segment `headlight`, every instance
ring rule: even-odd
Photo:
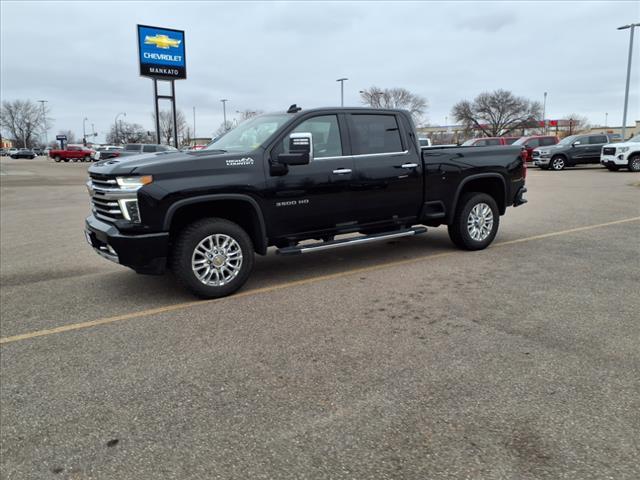
[[[152,183],[153,179],[151,175],[143,175],[145,176],[123,177],[116,177],[116,180],[119,186],[124,189],[136,190],[140,188],[145,185]]]
[[[118,203],[125,219],[135,223],[140,223],[141,219],[137,199],[119,199]]]
[[[618,149],[620,153],[624,153],[628,151],[630,147],[626,146],[628,147],[621,147]]]
[[[549,155],[549,151],[545,150],[540,150],[539,153],[540,156],[547,156]]]

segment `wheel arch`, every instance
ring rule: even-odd
[[[223,218],[238,224],[245,230],[252,240],[256,253],[264,255],[267,251],[268,243],[264,218],[261,210],[256,200],[249,195],[237,194],[215,194],[194,197],[180,200],[171,205],[167,211],[162,228],[173,236],[185,226],[199,219],[209,217],[216,217]]]
[[[447,216],[447,223],[451,223],[454,219],[456,210],[460,199],[465,193],[472,192],[476,192],[485,193],[493,197],[498,207],[501,216],[505,213],[507,205],[507,186],[504,177],[498,173],[482,173],[468,176],[462,180],[458,186],[452,203],[452,207]]]

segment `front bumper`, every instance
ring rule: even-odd
[[[536,157],[534,161],[534,165],[539,166],[543,165],[544,166],[548,165],[550,161],[550,157]]]
[[[627,166],[628,161],[622,153],[618,155],[601,155],[600,163],[605,166]]]
[[[85,233],[87,240],[96,252],[102,257],[133,269],[138,273],[151,274],[162,274],[166,269],[167,258],[169,247],[169,232],[137,235],[123,235],[114,225],[101,221],[92,215],[86,218],[85,227]]]

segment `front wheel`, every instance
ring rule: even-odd
[[[556,156],[551,159],[550,166],[554,171],[559,171],[564,169],[566,165],[566,163],[564,157],[560,156]]]
[[[448,231],[450,238],[454,244],[460,248],[467,250],[480,250],[485,248],[492,243],[497,233],[499,225],[499,213],[497,205],[494,199],[489,195],[482,193],[468,193],[461,198],[452,223],[448,227]]]
[[[640,155],[635,155],[629,159],[628,164],[628,170],[632,172],[640,172]]]
[[[55,156],[54,159],[54,161],[59,163],[61,161],[61,157],[59,156]]]
[[[254,252],[252,242],[248,234],[238,225],[225,219],[215,218],[207,218],[195,222],[188,226],[179,234],[172,253],[171,267],[180,282],[198,296],[206,298],[216,298],[230,295],[239,289],[247,280],[254,265]]]

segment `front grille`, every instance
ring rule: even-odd
[[[616,148],[614,147],[604,147],[602,151],[603,154],[606,155],[611,155],[611,156],[615,155],[616,151]]]
[[[92,206],[92,210],[95,215],[103,220],[112,221],[124,219],[121,209],[117,200],[121,198],[131,197],[125,192],[121,192],[119,186],[115,178],[104,175],[90,174],[90,191]]]

